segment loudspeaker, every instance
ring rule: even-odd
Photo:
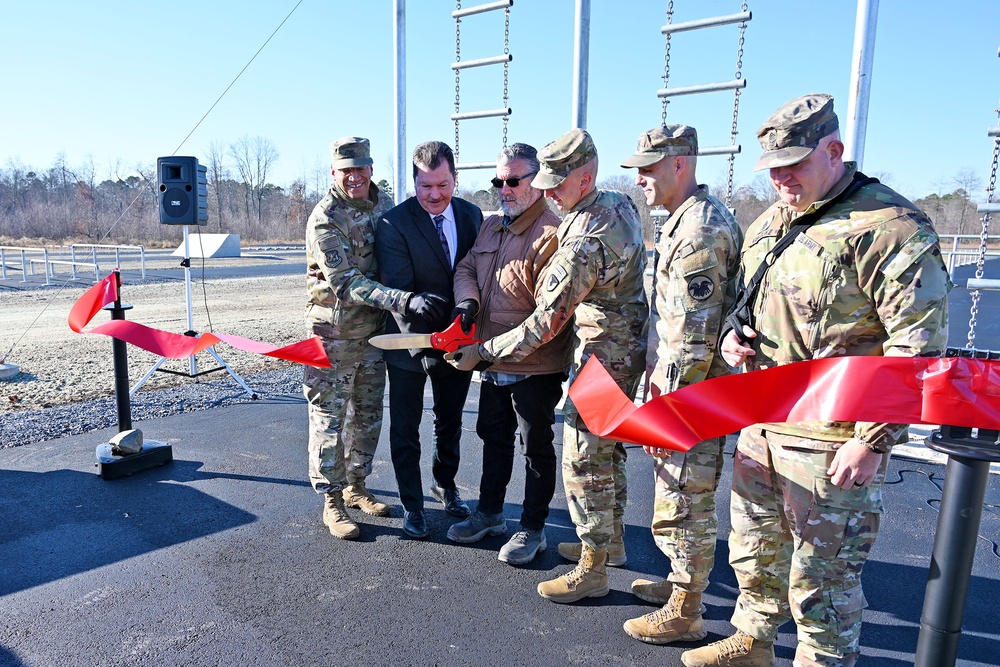
[[[186,225],[195,224],[203,226],[207,225],[208,219],[207,184],[207,168],[199,164],[197,158],[188,156],[158,157],[157,162],[158,186],[157,191],[159,218],[161,224],[176,225]]]

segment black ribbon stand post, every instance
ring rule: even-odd
[[[112,337],[113,360],[118,427],[119,433],[112,441],[98,445],[96,452],[100,476],[107,480],[129,475],[150,468],[164,465],[173,461],[171,445],[156,441],[143,441],[141,431],[136,430],[132,435],[132,426],[127,353],[127,344],[123,341]],[[132,305],[122,303],[120,294],[121,286],[120,270],[114,269],[117,297],[114,303],[103,308],[110,311],[112,320],[124,320],[126,311],[132,309]],[[141,450],[127,453],[119,449],[117,439],[129,434],[134,442],[137,437]]]
[[[956,663],[966,601],[969,587],[991,463],[1000,461],[1000,431],[943,425],[927,439],[927,446],[948,456],[937,527],[921,619],[914,667],[953,667]],[[1000,352],[948,349],[948,356],[961,356],[993,360],[1000,359]]]

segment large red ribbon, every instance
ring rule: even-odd
[[[944,424],[992,429],[1000,427],[1000,362],[969,358],[845,357],[805,361],[754,372],[732,375],[700,382],[659,397],[638,407],[625,395],[596,358],[590,358],[574,381],[568,393],[590,431],[603,437],[663,449],[686,451],[701,441],[735,432],[743,427],[762,422],[859,421],[911,424]]]
[[[224,342],[239,349],[258,354],[321,368],[331,368],[330,362],[319,337],[315,336],[287,346],[279,347],[234,335],[206,333],[199,337],[187,336],[156,329],[134,322],[123,320],[113,320],[90,329],[88,333],[104,334],[126,342],[158,355],[173,359],[186,358],[220,342]],[[71,309],[68,319],[69,326],[75,333],[82,333],[84,328],[103,307],[117,299],[117,288],[116,275],[112,273],[81,296]]]

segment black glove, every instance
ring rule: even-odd
[[[412,294],[407,303],[406,310],[406,314],[412,316],[417,315],[429,322],[442,319],[446,312],[446,308],[448,304],[448,300],[439,295],[427,292]]]
[[[477,301],[473,299],[466,299],[456,305],[451,314],[450,318],[453,322],[456,317],[461,317],[460,323],[464,333],[468,334],[475,322],[475,318],[479,311],[479,305]]]

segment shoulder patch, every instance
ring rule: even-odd
[[[555,264],[549,272],[549,273],[545,286],[546,291],[551,292],[556,291],[559,286],[564,283],[569,276],[569,274],[565,267],[559,264]]]
[[[710,277],[703,275],[697,275],[690,279],[688,283],[688,292],[691,297],[698,301],[703,301],[711,297],[715,290],[715,283]]]
[[[336,248],[325,253],[325,259],[326,263],[329,267],[334,268],[338,266],[344,260],[340,253]]]

